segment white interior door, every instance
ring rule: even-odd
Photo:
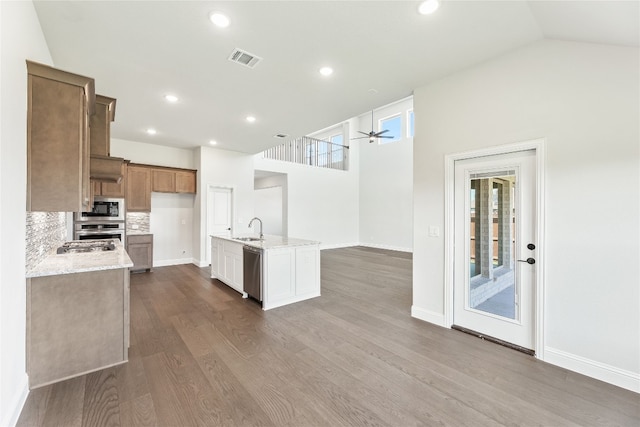
[[[534,310],[535,288],[536,184],[535,149],[519,152],[455,161],[454,287],[454,325],[535,351],[535,314]]]
[[[208,189],[207,200],[207,236],[215,235],[226,236],[231,236],[232,216],[232,189],[228,188],[214,187],[210,186]],[[210,242],[211,240],[208,236],[206,248],[206,259],[210,264],[211,260],[211,247]]]

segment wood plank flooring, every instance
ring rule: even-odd
[[[129,363],[31,391],[17,426],[432,426],[537,426],[640,426],[640,395],[541,362],[527,355],[451,330],[442,328],[411,318],[411,254],[357,247],[322,251],[322,297],[265,312],[254,301],[242,299],[238,293],[210,277],[208,269],[187,265],[156,268],[153,272],[131,276],[131,343]]]

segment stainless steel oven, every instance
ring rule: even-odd
[[[76,222],[125,222],[125,200],[122,198],[95,197],[91,211],[85,212],[77,212],[74,218]]]
[[[125,244],[125,225],[124,221],[120,222],[113,221],[111,222],[76,222],[74,226],[74,240],[86,240],[109,239],[118,239]]]

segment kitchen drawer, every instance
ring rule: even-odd
[[[153,235],[151,234],[133,234],[127,236],[127,244],[134,244],[153,243]]]

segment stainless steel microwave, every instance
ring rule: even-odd
[[[77,212],[75,215],[75,221],[92,221],[96,222],[101,221],[125,221],[125,200],[122,198],[117,198],[95,197],[91,211],[85,212]]]

